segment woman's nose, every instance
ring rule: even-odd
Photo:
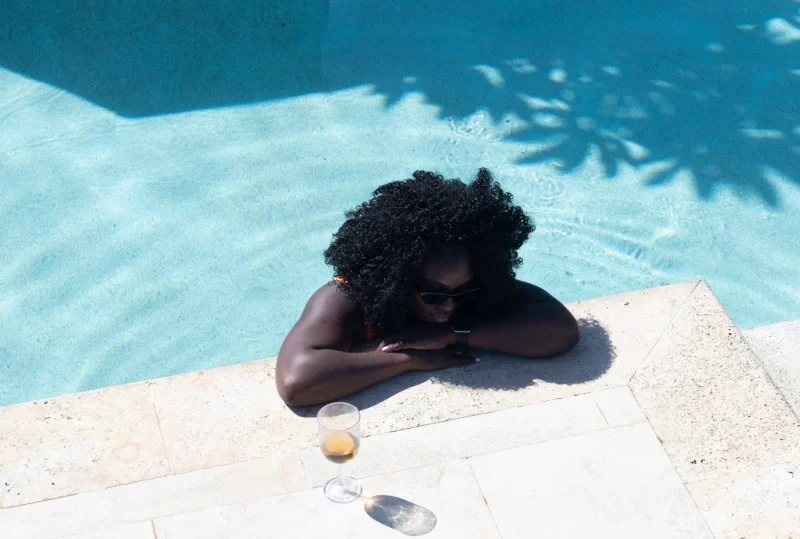
[[[451,298],[447,298],[441,305],[441,309],[445,311],[453,311],[455,308],[455,301]]]

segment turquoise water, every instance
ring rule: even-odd
[[[707,279],[738,325],[744,328],[800,317],[799,249],[800,223],[800,5],[792,1],[744,1],[720,11],[717,2],[672,3],[670,8],[644,2],[488,2],[390,2],[305,0],[282,8],[255,2],[216,3],[200,14],[181,4],[138,5],[141,13],[87,3],[79,10],[50,3],[1,8],[0,54],[0,405],[272,356],[311,292],[331,275],[320,255],[347,209],[366,198],[376,186],[425,168],[468,179],[485,165],[534,217],[539,228],[522,252],[526,262],[519,275],[548,289],[567,302],[699,278]]]

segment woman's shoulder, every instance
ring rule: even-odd
[[[345,314],[360,311],[358,307],[337,284],[335,281],[331,281],[321,286],[317,291],[313,293],[306,306],[306,310],[318,311],[323,310],[329,313],[336,313]]]
[[[357,340],[368,340],[374,336],[370,328],[364,325],[364,310],[352,301],[336,282],[332,281],[320,287],[310,298],[301,318],[309,321],[314,320],[327,324],[341,325],[348,332],[352,332]]]

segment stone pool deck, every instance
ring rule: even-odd
[[[580,345],[557,360],[528,361],[486,356],[478,365],[434,373],[413,373],[350,398],[362,410],[364,443],[348,470],[363,481],[365,500],[342,506],[327,502],[319,487],[336,472],[316,448],[315,409],[289,410],[276,394],[272,359],[7,407],[0,411],[0,539],[163,539],[387,537],[420,532],[422,506],[434,515],[437,523],[428,536],[454,538],[714,538],[800,538],[800,421],[789,403],[704,281],[685,283],[569,305],[584,329]]]

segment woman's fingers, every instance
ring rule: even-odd
[[[407,333],[405,334],[397,334],[387,337],[381,347],[381,351],[386,352],[390,352],[418,348],[419,340],[415,335]]]
[[[397,340],[395,341],[391,341],[384,343],[382,347],[381,346],[381,351],[386,352],[390,352],[395,351],[402,350],[406,348],[406,346],[403,340]]]

